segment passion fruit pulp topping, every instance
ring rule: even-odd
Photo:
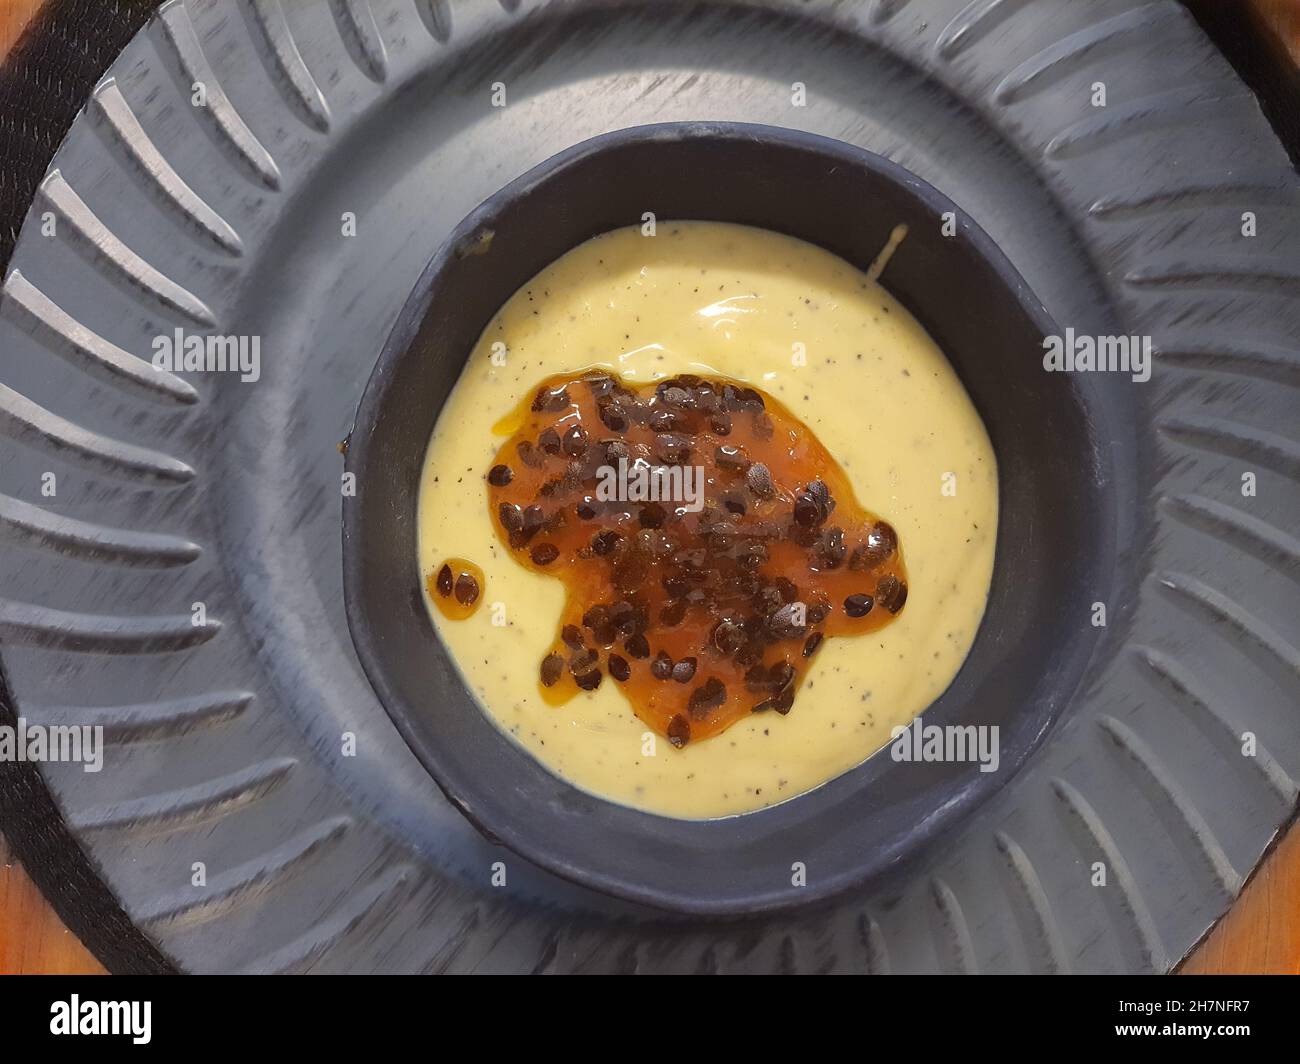
[[[563,581],[568,594],[552,647],[539,664],[539,682],[547,702],[559,704],[606,681],[620,686],[638,717],[677,747],[718,734],[737,720],[756,712],[790,713],[804,674],[826,638],[862,635],[888,625],[907,600],[907,575],[894,528],[858,505],[844,472],[810,430],[770,396],[733,380],[686,375],[635,386],[610,373],[590,372],[549,378],[505,424],[510,434],[486,474],[492,519],[499,537],[520,564]]]
[[[485,581],[483,572],[479,566],[460,558],[449,558],[436,568],[427,578],[427,588],[429,596],[445,616],[454,620],[463,619],[473,614],[479,606]]]

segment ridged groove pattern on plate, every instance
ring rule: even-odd
[[[304,110],[310,124],[320,132],[328,132],[331,120],[329,105],[301,55],[283,7],[283,0],[253,0],[253,8],[284,81],[290,88],[298,105]]]

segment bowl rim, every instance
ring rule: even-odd
[[[412,288],[382,346],[359,401],[344,456],[344,471],[356,473],[371,442],[371,430],[388,396],[388,380],[396,363],[405,355],[433,301],[436,279],[449,263],[469,253],[507,205],[592,156],[634,142],[673,143],[685,140],[736,139],[811,151],[835,161],[870,170],[905,190],[936,217],[951,211],[962,239],[986,265],[1021,311],[1044,336],[1060,332],[1050,314],[997,243],[961,207],[912,171],[874,152],[834,138],[785,127],[743,122],[679,121],[630,126],[591,137],[554,154],[506,184],[465,215],[435,252]],[[348,625],[362,669],[394,726],[447,799],[490,843],[502,845],[537,866],[582,887],[677,914],[702,917],[728,917],[800,907],[827,898],[895,869],[901,861],[919,852],[1008,783],[1041,745],[1046,728],[1031,740],[1007,773],[982,773],[953,800],[922,818],[900,849],[816,880],[796,893],[776,889],[748,894],[745,899],[704,897],[648,887],[633,878],[566,860],[536,843],[523,821],[489,825],[478,813],[470,795],[462,795],[439,758],[436,745],[427,743],[406,712],[393,709],[407,704],[390,686],[373,633],[357,614],[364,599],[362,553],[350,546],[361,522],[361,487],[354,498],[345,499],[342,524],[343,580]],[[587,790],[561,776],[504,732],[466,685],[457,660],[447,651],[466,696],[487,720],[499,741],[511,744],[546,773],[585,798],[653,820],[696,825],[735,823],[770,814],[849,776],[888,747],[888,742],[853,766],[810,789],[769,806],[716,818],[680,818],[630,806]],[[989,618],[986,610],[971,647],[949,686],[955,685]],[[1072,696],[1084,672],[1081,668],[1074,685],[1060,695],[1062,706]],[[411,559],[419,585],[418,559]],[[655,216],[659,223],[673,220],[672,216]],[[430,622],[434,640],[442,641]]]

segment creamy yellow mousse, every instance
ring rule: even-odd
[[[652,236],[633,226],[594,238],[554,262],[518,291],[487,326],[439,418],[426,458],[419,498],[419,559],[421,576],[435,576],[447,558],[469,559],[483,570],[480,608],[461,620],[431,608],[434,624],[482,707],[504,732],[559,776],[598,796],[663,815],[694,819],[740,814],[792,798],[856,766],[889,741],[891,729],[915,718],[949,686],[970,649],[983,613],[991,579],[997,519],[997,470],[988,436],[955,372],[925,331],[882,286],[841,259],[813,245],[759,229],[708,222],[662,222]],[[893,525],[907,560],[908,604],[888,626],[860,637],[828,639],[818,652],[789,714],[755,713],[716,735],[677,749],[638,718],[614,681],[553,706],[539,688],[538,665],[554,642],[565,595],[562,583],[517,562],[491,524],[486,475],[509,427],[501,424],[548,377],[589,368],[613,370],[628,382],[649,382],[688,373],[749,383],[774,397],[803,422],[839,462],[859,503]]]

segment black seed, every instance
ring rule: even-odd
[[[675,627],[683,621],[686,611],[686,605],[683,601],[679,600],[670,603],[661,610],[659,616],[660,622],[667,627]]]
[[[769,671],[769,686],[774,690],[781,692],[791,688],[796,677],[796,670],[788,662],[782,661],[772,665]]]
[[[686,717],[679,714],[672,717],[669,722],[667,729],[667,736],[671,744],[678,749],[684,747],[690,738],[690,724]]]
[[[885,557],[893,553],[897,545],[897,536],[892,526],[882,521],[875,524],[868,536],[868,544],[869,548]]]
[[[610,654],[608,658],[608,669],[611,676],[620,683],[626,682],[630,679],[631,671],[628,661],[619,655],[615,654]]]
[[[734,654],[745,646],[748,640],[743,624],[731,618],[723,618],[714,627],[711,634],[712,644],[723,654],[729,656]]]
[[[461,573],[455,583],[454,591],[456,600],[463,605],[471,605],[478,599],[480,592],[479,584],[473,576],[467,573]]]
[[[764,463],[753,463],[746,472],[746,483],[748,488],[756,497],[765,499],[773,497],[775,493],[775,486],[768,468]]]
[[[639,523],[643,528],[652,529],[659,529],[667,518],[667,510],[657,502],[649,502],[642,505],[639,514]]]
[[[719,436],[728,436],[732,428],[732,420],[730,415],[725,412],[720,411],[711,415],[709,423],[713,433]]]
[[[439,571],[437,576],[436,585],[438,592],[444,597],[450,595],[453,589],[454,579],[452,571],[449,565],[444,564]]]
[[[874,603],[872,596],[865,594],[854,594],[847,597],[844,601],[844,607],[846,615],[855,618],[865,616],[872,608]]]
[[[490,484],[494,486],[500,487],[508,485],[511,481],[513,477],[513,473],[509,466],[502,464],[497,464],[490,469],[487,478]]]
[[[798,600],[799,595],[799,591],[796,585],[790,579],[783,577],[778,577],[774,584],[783,601],[789,603]]]
[[[570,400],[567,391],[563,386],[555,389],[542,388],[538,392],[532,404],[533,411],[549,411],[554,412],[560,410],[569,405]]]
[[[612,552],[622,538],[620,534],[610,529],[606,529],[596,534],[591,541],[591,547],[595,554],[605,556]]]
[[[802,492],[796,498],[793,513],[794,521],[805,528],[811,528],[823,520],[822,512],[815,498],[806,492]]]
[[[596,507],[592,501],[588,499],[584,499],[575,506],[575,511],[580,519],[585,520],[592,520],[596,517],[598,512]]]
[[[594,629],[607,621],[608,613],[606,607],[600,605],[596,605],[589,608],[584,614],[582,618],[582,622],[584,626],[590,629]]]
[[[817,555],[822,567],[826,569],[834,569],[839,567],[843,562],[846,550],[843,540],[843,529],[835,527],[824,531],[817,547]]]
[[[598,670],[594,670],[575,677],[575,681],[578,687],[583,690],[590,691],[597,689],[602,681],[602,674]]]
[[[624,643],[624,648],[629,655],[636,659],[643,659],[649,657],[650,649],[648,641],[644,634],[637,633],[628,637]]]
[[[533,547],[530,553],[530,557],[535,564],[543,566],[549,565],[557,559],[560,553],[558,547],[549,543],[542,543]]]
[[[657,437],[656,446],[656,453],[661,462],[671,465],[679,465],[688,461],[692,452],[690,442],[686,437],[671,433],[663,433]]]
[[[656,410],[650,417],[649,425],[652,431],[656,433],[670,432],[681,426],[681,418],[670,410]]]
[[[743,472],[750,468],[751,462],[741,448],[730,445],[719,445],[715,451],[715,458],[717,465],[721,468],[733,471]]]
[[[629,426],[629,420],[626,410],[621,404],[609,403],[598,407],[598,413],[602,422],[613,432],[625,432]]]
[[[566,433],[562,442],[563,451],[571,457],[580,457],[588,450],[587,432],[580,425],[574,425]]]
[[[593,396],[598,399],[608,395],[612,392],[616,384],[612,377],[600,374],[584,377],[584,381],[588,386]]]
[[[702,714],[709,709],[720,705],[725,701],[726,693],[725,685],[715,677],[710,677],[705,683],[693,691],[688,702],[688,708],[692,715]]]
[[[562,627],[561,637],[562,641],[573,650],[579,650],[585,646],[581,630],[576,626],[571,624],[567,624]]]
[[[886,575],[878,582],[876,590],[876,600],[892,614],[897,614],[903,607],[907,598],[907,585],[892,575]]]
[[[523,512],[518,505],[504,502],[499,505],[498,513],[501,524],[509,533],[521,530],[523,526]]]
[[[819,632],[814,632],[810,634],[805,642],[802,653],[804,657],[810,657],[818,650],[824,639],[823,633]]]
[[[868,534],[866,543],[856,548],[849,561],[849,569],[857,571],[875,567],[887,559],[897,549],[897,536],[893,528],[885,522],[876,522]]]
[[[539,435],[537,444],[540,449],[550,455],[559,455],[561,448],[561,442],[558,433],[552,428],[547,428]]]
[[[670,385],[666,387],[661,387],[660,396],[663,402],[669,406],[686,409],[693,405],[692,398],[687,390],[678,386]]]
[[[553,686],[558,680],[563,672],[564,664],[563,660],[558,654],[552,653],[546,656],[541,663],[540,676],[542,684],[548,687]]]
[[[649,566],[646,560],[638,554],[633,554],[621,561],[615,566],[612,576],[615,588],[621,592],[626,593],[637,589],[644,580],[648,574]]]
[[[665,575],[661,581],[662,587],[672,600],[682,598],[691,590],[691,582],[685,575],[679,573]]]
[[[539,468],[545,464],[545,456],[538,451],[530,441],[524,440],[517,445],[517,452],[521,460],[527,465],[533,468]]]
[[[790,638],[801,635],[806,629],[806,610],[799,602],[785,604],[769,617],[767,624],[769,631],[778,639]]]
[[[583,649],[577,651],[570,657],[569,666],[574,675],[586,674],[598,661],[598,652],[593,649]]]
[[[628,636],[640,631],[645,627],[644,611],[629,601],[618,601],[610,608],[610,620],[621,634]]]
[[[620,440],[609,439],[600,441],[599,445],[604,455],[606,465],[616,466],[619,460],[629,458],[631,453],[626,442]]]
[[[697,659],[693,657],[686,657],[675,663],[672,669],[672,679],[679,683],[687,683],[694,677],[697,666]]]
[[[788,714],[793,703],[794,697],[793,689],[781,693],[754,706],[752,712],[759,712],[769,710],[773,710],[782,715]]]
[[[813,480],[806,486],[807,493],[813,498],[824,515],[828,515],[834,507],[827,484],[820,480]]]
[[[654,678],[660,680],[667,680],[672,677],[674,664],[670,656],[665,652],[661,650],[657,654],[651,664],[651,673]]]

